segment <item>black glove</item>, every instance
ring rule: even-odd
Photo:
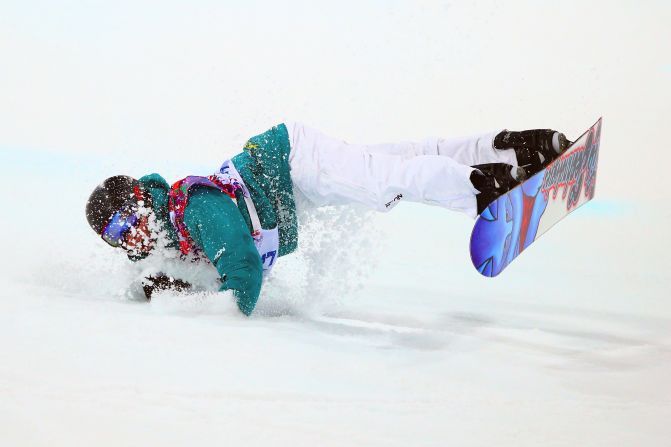
[[[147,299],[150,300],[152,295],[155,291],[168,290],[174,290],[180,292],[190,290],[191,284],[185,281],[167,276],[161,273],[146,277],[142,282],[144,293]]]

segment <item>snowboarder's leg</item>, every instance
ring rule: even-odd
[[[459,163],[448,156],[435,155],[409,156],[407,152],[400,156],[392,150],[392,154],[382,151],[369,151],[365,145],[354,145],[329,137],[314,129],[297,124],[289,126],[291,148],[290,159],[291,176],[296,187],[313,202],[318,205],[331,205],[359,203],[380,211],[387,211],[403,200],[426,203],[462,212],[474,217],[477,210],[476,195],[479,191],[471,183],[470,177],[474,169],[468,165]]]
[[[438,155],[448,156],[460,163],[472,166],[477,165],[495,163],[503,163],[514,166],[523,166],[528,173],[535,173],[541,170],[565,151],[571,143],[562,133],[549,129],[536,129],[523,131],[510,131],[506,130],[460,138],[438,139],[429,144],[438,148]]]
[[[433,149],[435,155],[446,156],[451,158],[459,163],[471,166],[475,165],[495,163],[503,163],[515,166],[518,164],[515,152],[513,149],[505,150],[495,149],[493,144],[494,138],[500,131],[492,132],[463,137],[449,138],[429,138],[423,141],[425,147]]]
[[[407,158],[428,155],[434,155],[450,157],[459,163],[471,166],[476,164],[503,163],[517,166],[517,160],[515,152],[512,148],[508,149],[494,148],[494,137],[502,131],[495,131],[486,133],[463,137],[447,138],[430,137],[416,142],[407,142],[359,145],[355,145],[363,151],[371,153],[382,153],[390,155],[397,155]],[[289,132],[289,136],[292,146],[296,141],[317,138],[329,138],[317,130],[296,122],[285,123]]]

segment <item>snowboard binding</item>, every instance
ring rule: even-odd
[[[476,196],[477,206],[477,213],[481,214],[484,209],[491,203],[499,197],[518,185],[527,178],[527,174],[524,168],[518,167],[503,163],[490,163],[471,166],[476,169],[470,174],[470,180],[473,185],[479,192]]]
[[[533,129],[535,130],[515,131],[504,130],[495,136],[494,141],[494,148],[502,150],[509,149],[514,149],[518,161],[518,165],[524,167],[528,174],[532,175],[540,171],[561,155],[572,143],[566,137],[563,133],[550,129]]]

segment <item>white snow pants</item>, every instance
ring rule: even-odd
[[[402,200],[425,203],[463,212],[474,218],[477,214],[476,197],[477,191],[470,182],[471,165],[500,162],[517,166],[517,160],[513,149],[502,150],[494,149],[493,140],[498,131],[470,137],[446,139],[430,138],[417,142],[365,145],[357,145],[329,137],[319,131],[296,122],[287,122],[287,126],[291,148],[289,160],[293,184],[312,202],[318,206],[358,203],[379,211],[388,211]]]

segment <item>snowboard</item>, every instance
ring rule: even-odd
[[[594,198],[602,117],[583,134],[558,158],[546,167],[491,203],[476,220],[470,239],[470,254],[473,265],[484,276],[493,277],[502,272],[507,266],[544,233],[576,209]]]

